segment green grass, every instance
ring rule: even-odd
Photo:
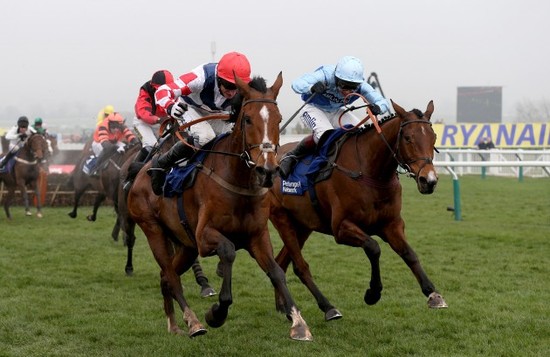
[[[12,207],[12,222],[0,216],[0,356],[310,356],[550,356],[550,179],[526,179],[521,183],[514,179],[487,177],[461,177],[462,221],[455,221],[453,214],[445,209],[453,204],[452,179],[443,175],[435,194],[423,197],[416,191],[413,181],[403,177],[404,195],[403,215],[407,224],[407,237],[419,256],[428,275],[449,304],[449,309],[430,310],[411,272],[387,244],[382,243],[381,267],[384,289],[381,301],[375,306],[366,306],[362,300],[370,275],[370,267],[362,250],[337,246],[331,236],[314,235],[307,243],[304,252],[319,286],[344,315],[342,320],[326,322],[309,293],[291,272],[287,276],[289,287],[313,333],[313,343],[296,342],[289,338],[290,324],[283,315],[275,312],[273,292],[268,279],[246,252],[240,251],[235,264],[233,285],[234,301],[226,324],[218,329],[208,328],[208,334],[193,339],[167,334],[157,269],[143,234],[139,232],[135,250],[135,275],[129,278],[124,273],[126,251],[120,242],[113,242],[110,237],[114,216],[111,207],[100,208],[98,222],[90,223],[84,219],[91,207],[82,207],[75,221],[66,215],[70,208],[46,208],[43,219],[23,217],[23,207]],[[190,273],[182,278],[188,302],[204,323],[204,314],[217,298],[202,299]],[[217,258],[203,259],[203,268],[218,291],[222,280],[214,274]],[[272,233],[275,252],[280,246],[280,239]]]

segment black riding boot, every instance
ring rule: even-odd
[[[189,158],[194,152],[193,148],[181,142],[177,142],[169,151],[159,156],[152,159],[152,165],[148,172],[151,177],[151,183],[153,191],[156,195],[161,195],[163,191],[163,188],[166,176],[166,172],[180,160],[184,158]]]
[[[152,150],[152,147],[148,146],[144,146],[146,147],[142,147],[134,159],[131,165],[135,164],[133,163],[140,164],[144,164],[148,161],[147,159],[149,155]],[[131,177],[127,176],[122,185],[124,192],[128,192],[133,183],[134,178],[135,180],[135,174]]]
[[[90,171],[89,176],[96,176],[98,172],[109,158],[114,154],[117,148],[114,144],[106,142],[104,146],[103,144],[103,149],[97,158],[97,160],[94,168]]]
[[[302,139],[294,149],[286,153],[281,159],[279,165],[279,172],[282,178],[287,178],[292,171],[294,167],[301,158],[313,152],[316,146],[312,134]]]
[[[133,162],[141,163],[141,162],[145,163],[145,160],[148,156],[152,149],[151,147],[147,146],[144,147],[143,146],[134,159]]]

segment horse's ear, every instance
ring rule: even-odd
[[[272,93],[273,91],[274,97],[275,98],[277,98],[279,91],[282,86],[283,83],[282,70],[278,75],[275,82],[274,83],[271,88]]]
[[[236,83],[237,87],[242,95],[248,97],[250,96],[249,91],[250,93],[250,88],[248,84],[239,78],[235,72],[234,70],[233,72],[235,80],[235,85]]]
[[[405,110],[391,99],[390,100],[392,105],[394,109],[398,116],[402,117],[403,118],[405,116],[406,112]]]
[[[426,111],[424,114],[424,118],[425,117],[429,120],[430,120],[432,113],[433,115],[434,107],[433,100],[432,100],[428,103]]]

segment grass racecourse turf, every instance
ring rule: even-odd
[[[407,224],[407,235],[429,276],[449,305],[448,309],[430,310],[411,272],[387,244],[382,243],[381,267],[384,289],[380,302],[374,306],[365,306],[363,297],[370,275],[370,267],[362,250],[336,245],[331,237],[316,235],[311,237],[304,251],[319,286],[344,315],[341,320],[325,322],[311,295],[290,271],[287,275],[289,287],[313,333],[314,341],[310,343],[293,341],[289,337],[290,323],[274,309],[273,291],[268,279],[245,251],[239,251],[235,264],[233,285],[234,301],[226,324],[219,329],[209,328],[206,335],[193,339],[167,334],[158,279],[159,271],[140,230],[135,249],[135,276],[126,278],[124,270],[126,252],[121,242],[113,242],[110,237],[114,216],[111,207],[101,207],[97,222],[91,223],[84,219],[91,207],[83,207],[77,220],[70,219],[66,214],[71,208],[45,208],[43,219],[23,216],[23,207],[13,207],[14,219],[10,222],[0,215],[0,356],[396,356],[550,356],[550,179],[518,179],[473,176],[461,177],[462,222],[445,209],[453,204],[452,179],[442,174],[436,193],[430,196],[419,195],[411,179],[400,177],[404,188],[403,214]],[[217,298],[201,299],[192,275],[187,273],[182,279],[189,303],[204,323],[205,312]],[[216,257],[202,260],[204,269],[217,291],[222,281],[215,274]],[[276,252],[282,243],[272,230],[272,239]]]

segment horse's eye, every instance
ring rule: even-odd
[[[404,135],[404,138],[407,143],[410,143],[412,141],[412,137],[409,135]]]
[[[251,124],[251,117],[247,115],[245,115],[244,114],[243,119],[247,125],[250,124]]]

